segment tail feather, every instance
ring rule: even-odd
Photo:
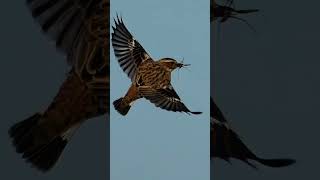
[[[20,144],[24,141],[21,141],[32,127],[36,124],[38,120],[41,116],[39,113],[37,113],[23,121],[19,122],[12,126],[9,130],[9,134],[12,139],[13,137],[13,145],[15,146],[18,153],[21,153],[23,148],[23,144]]]
[[[124,116],[125,115],[127,114],[131,107],[130,105],[124,102],[123,103],[123,98],[119,98],[119,99],[114,101],[113,103],[114,107],[120,114]]]
[[[62,135],[49,135],[44,127],[40,126],[38,122],[43,117],[38,113],[14,125],[9,129],[9,134],[12,139],[13,144],[16,149],[17,153],[21,153],[23,158],[28,162],[30,162],[33,166],[42,171],[45,172],[51,169],[56,163],[68,142],[68,138],[66,138]]]
[[[55,138],[50,142],[42,147],[37,151],[31,154],[24,154],[23,156],[27,161],[28,162],[32,163],[35,167],[44,172],[45,172],[51,169],[58,160],[69,140],[63,139],[63,138],[59,136]]]

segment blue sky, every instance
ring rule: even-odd
[[[193,111],[203,111],[202,115],[190,115],[183,113],[169,112],[156,107],[145,99],[137,100],[126,116],[122,116],[111,107],[111,180],[135,179],[144,180],[171,180],[182,179],[186,180],[203,179],[209,179],[210,175],[209,148],[209,106],[210,86],[209,82],[210,70],[210,52],[209,1],[199,1],[193,0],[175,1],[163,0],[159,1],[141,0],[134,1],[126,0],[111,1],[111,17],[116,17],[116,13],[121,15],[126,26],[132,34],[152,57],[157,60],[163,57],[169,57],[184,61],[191,64],[189,68],[173,72],[172,83],[177,93],[189,109]],[[111,103],[124,95],[131,83],[116,61],[113,51],[111,46],[111,99]],[[113,20],[110,25],[114,25]]]

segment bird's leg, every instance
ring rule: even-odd
[[[130,105],[136,100],[139,99],[138,86],[137,86],[134,84],[132,84],[128,90],[126,94],[123,98],[123,101]]]

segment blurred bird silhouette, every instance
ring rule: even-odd
[[[56,163],[68,142],[74,133],[80,126],[86,120],[109,113],[109,10],[109,0],[27,0],[27,5],[30,10],[33,17],[41,26],[43,32],[55,41],[56,47],[66,55],[66,59],[71,68],[57,95],[47,109],[43,112],[36,113],[30,117],[12,126],[9,130],[9,134],[18,153],[21,153],[24,159],[38,169],[45,172],[51,169]]]
[[[156,106],[169,111],[190,113],[195,114],[199,114],[202,112],[192,112],[183,103],[171,84],[171,72],[177,68],[181,68],[190,65],[177,62],[175,59],[169,58],[163,58],[157,61],[153,60],[140,44],[131,34],[125,26],[121,18],[117,17],[115,21],[115,27],[113,27],[112,40],[115,56],[116,56],[121,67],[131,80],[132,83],[125,96],[118,99],[113,102],[115,109],[122,115],[126,115],[134,101],[141,98],[145,98],[156,105]]]
[[[211,114],[210,124],[211,128],[210,133],[210,155],[211,159],[216,158],[220,158],[225,160],[229,162],[231,158],[235,158],[245,162],[252,167],[256,168],[257,167],[248,160],[252,160],[260,163],[267,166],[272,167],[281,167],[288,166],[296,162],[292,159],[264,159],[257,156],[246,146],[238,136],[231,128],[222,112],[211,98],[210,104]],[[215,2],[215,0],[211,0],[211,7],[210,18],[211,22],[218,20],[221,24],[231,18],[240,20],[246,23],[250,27],[254,30],[254,29],[246,20],[236,17],[240,14],[246,14],[260,11],[258,9],[236,10],[234,7],[234,0],[227,0],[225,5],[220,5]]]
[[[257,167],[248,160],[252,160],[260,163],[266,166],[273,167],[283,167],[288,166],[296,162],[292,159],[264,159],[257,156],[246,146],[238,136],[230,127],[225,117],[222,112],[211,98],[210,104],[211,114],[211,118],[210,147],[210,157],[215,158],[217,157],[225,160],[229,162],[230,158],[235,158],[245,162],[252,167],[255,168]]]

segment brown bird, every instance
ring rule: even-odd
[[[188,64],[178,63],[177,61],[171,58],[163,58],[157,61],[153,60],[140,44],[131,34],[125,26],[121,18],[117,17],[115,21],[115,27],[113,27],[112,40],[115,56],[116,56],[121,67],[131,80],[132,83],[125,96],[118,99],[113,102],[114,107],[120,114],[125,115],[127,114],[133,102],[138,99],[145,98],[156,105],[156,106],[169,111],[190,113],[195,114],[199,114],[202,112],[192,112],[184,105],[180,98],[171,85],[171,72],[177,68],[181,68],[190,65]]]
[[[253,160],[258,162],[266,166],[273,167],[281,167],[288,166],[296,162],[292,159],[264,159],[257,156],[246,146],[238,136],[230,127],[225,117],[222,112],[214,102],[211,98],[210,110],[211,108],[211,121],[210,144],[210,157],[213,158],[217,157],[225,160],[229,162],[229,158],[236,158],[246,163],[255,169],[257,167],[248,160]]]
[[[84,1],[74,0],[66,0],[62,1],[52,0],[27,0],[27,5],[31,11],[34,18],[39,22],[44,33],[50,36],[55,42],[57,48],[61,50],[66,54],[68,64],[72,67],[67,77],[53,101],[43,113],[36,113],[25,120],[17,123],[10,128],[9,133],[17,152],[22,154],[24,159],[38,169],[44,172],[48,171],[54,166],[71,137],[83,122],[91,118],[103,115],[109,112],[109,5],[109,0],[88,0]]]

